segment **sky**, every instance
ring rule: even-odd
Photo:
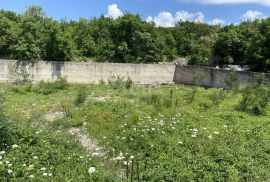
[[[247,20],[253,20],[257,18],[263,18],[270,17],[270,0],[0,0],[0,9],[11,10],[20,13],[24,12],[26,8],[32,5],[36,5],[40,6],[44,9],[48,16],[58,20],[65,18],[68,20],[78,20],[80,17],[87,18],[99,17],[101,15],[109,16],[115,19],[127,12],[141,15],[142,19],[155,22],[157,26],[172,27],[180,20],[185,21],[193,21],[202,22],[210,24],[219,24],[224,25],[234,23],[238,23]]]

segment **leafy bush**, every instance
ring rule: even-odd
[[[221,102],[226,98],[226,92],[224,90],[220,89],[219,91],[215,91],[208,96],[208,97],[212,103],[213,106],[218,106],[220,103]]]
[[[28,92],[31,92],[32,88],[32,84],[30,83],[23,83],[25,84],[13,85],[12,85],[10,89],[12,90],[10,91],[20,94],[24,94]]]
[[[225,81],[225,84],[226,82],[228,88],[235,93],[237,93],[238,89],[239,91],[239,87],[238,76],[236,70],[232,68],[232,69],[229,70],[227,78]]]
[[[237,109],[251,114],[258,115],[264,114],[267,106],[270,101],[270,89],[269,85],[265,84],[259,77],[258,82],[258,83],[254,85],[249,85],[242,91],[243,97],[240,103],[238,104]]]
[[[188,104],[189,102],[189,104],[193,102],[195,98],[196,94],[198,90],[197,86],[193,86],[191,91],[190,92],[186,94],[186,100]]]
[[[112,78],[108,80],[108,84],[110,88],[115,89],[120,89],[120,90],[124,88],[129,89],[132,87],[133,81],[129,78],[126,80],[123,79],[125,78],[118,76],[116,77],[112,77]]]
[[[200,45],[196,45],[192,47],[191,55],[189,60],[188,63],[189,65],[193,65],[204,66],[209,65],[209,58],[211,55],[211,49],[204,47],[206,46]]]
[[[86,88],[84,87],[80,87],[77,92],[77,94],[74,102],[75,104],[75,105],[79,106],[83,104],[83,102],[84,104],[87,98]]]
[[[62,77],[58,77],[56,81],[52,82],[53,86],[56,90],[62,90],[66,89],[69,85],[66,79]]]
[[[56,81],[52,82],[45,82],[43,81],[39,82],[33,90],[34,91],[41,94],[47,95],[57,92],[58,90],[62,90],[67,89],[67,88],[69,85],[66,79],[65,79],[61,77],[59,77]]]
[[[152,105],[156,107],[161,107],[162,103],[162,95],[157,93],[149,93],[151,94],[143,95],[141,98],[141,100],[145,102],[150,105]]]
[[[128,78],[125,82],[125,87],[126,89],[130,89],[132,87],[133,83],[133,82],[130,78],[129,76]]]

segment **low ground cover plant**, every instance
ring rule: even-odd
[[[251,108],[261,107],[261,97],[268,104],[263,105],[264,114],[256,115],[252,114],[248,111],[237,109],[246,97],[243,91],[233,93],[229,90],[207,89],[195,86],[170,85],[164,86],[148,86],[132,85],[132,87],[121,87],[120,92],[118,88],[105,83],[98,85],[70,85],[49,94],[51,95],[41,94],[33,90],[20,92],[14,91],[10,85],[1,85],[5,92],[1,102],[5,104],[1,120],[1,138],[7,138],[8,133],[12,133],[12,141],[1,140],[0,168],[1,180],[12,181],[57,181],[61,180],[82,181],[266,181],[270,180],[269,127],[270,109],[265,90],[270,87],[264,84],[251,88],[253,96],[249,99],[253,102],[255,97],[259,98]],[[96,156],[99,149],[90,152],[85,149],[75,135],[70,134],[69,129],[83,129],[85,136],[94,139],[105,151],[103,156]],[[55,113],[64,113],[62,117],[49,121],[45,117]],[[188,102],[188,94],[191,94],[192,102]],[[194,98],[191,93],[195,88],[196,92]],[[18,89],[24,90],[22,84]]]

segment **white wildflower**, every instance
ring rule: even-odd
[[[1,150],[0,155],[3,155],[7,152],[3,151],[2,151]]]
[[[91,156],[99,156],[101,154],[97,152],[95,152],[91,154],[93,155]]]
[[[217,131],[213,132],[215,135],[219,135],[219,133],[220,132]]]
[[[209,135],[208,138],[211,139],[213,138],[212,135]]]
[[[134,159],[135,157],[134,156],[130,156],[130,159]]]
[[[177,143],[182,145],[183,143],[183,141],[180,141]]]
[[[95,172],[96,171],[95,167],[91,167],[88,169],[88,173],[91,174]]]
[[[14,172],[13,171],[9,169],[7,172],[10,174]]]
[[[125,158],[122,156],[118,156],[114,159],[119,160],[123,160]]]
[[[29,178],[34,178],[34,175],[29,175]]]
[[[52,176],[52,173],[49,173],[48,176]]]
[[[39,158],[37,156],[33,156],[33,160],[34,158],[35,160]]]
[[[43,167],[39,170],[44,171],[47,169],[44,167]]]
[[[48,173],[43,173],[43,176],[48,176]]]
[[[12,145],[13,150],[14,149],[19,147],[17,146],[19,145],[16,144]]]

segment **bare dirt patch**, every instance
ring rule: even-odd
[[[104,150],[98,145],[97,141],[89,137],[86,133],[83,127],[74,127],[69,129],[69,133],[75,136],[76,140],[78,140],[83,147],[88,151],[92,153],[92,156],[103,156],[104,154]]]
[[[65,116],[65,113],[61,111],[57,112],[55,112],[49,113],[45,115],[45,119],[48,121],[53,121],[57,119],[59,119]]]

